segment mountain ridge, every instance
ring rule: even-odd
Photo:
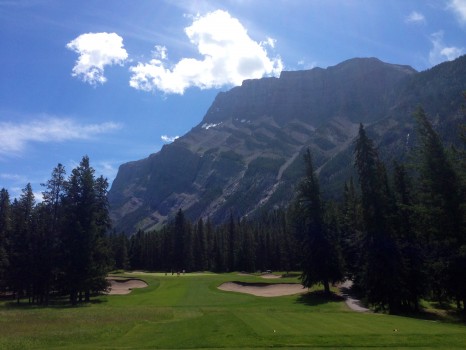
[[[319,67],[304,71],[282,72],[279,78],[264,78],[244,81],[242,85],[218,94],[201,122],[186,134],[147,158],[121,165],[109,194],[112,219],[117,230],[133,233],[137,229],[152,229],[163,224],[181,207],[191,220],[208,217],[215,222],[222,222],[232,213],[237,216],[253,215],[258,210],[286,204],[300,175],[301,151],[310,146],[324,187],[337,192],[338,183],[349,174],[348,153],[360,122],[369,126],[369,130],[397,153],[400,148],[395,138],[413,128],[406,114],[424,99],[440,98],[435,93],[425,96],[425,91],[418,91],[423,79],[430,82],[438,80],[435,69],[419,73],[409,66],[386,63],[374,58],[355,58],[325,69]],[[449,90],[466,86],[464,79],[458,79]],[[457,73],[464,57],[450,67]],[[415,104],[416,96],[406,95],[410,88],[419,95]],[[427,111],[436,109],[429,104]]]

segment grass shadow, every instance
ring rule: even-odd
[[[69,297],[61,296],[54,297],[49,300],[47,304],[43,303],[44,304],[31,303],[26,299],[21,299],[19,303],[15,300],[6,301],[3,305],[7,308],[12,309],[67,309],[88,307],[94,305],[104,304],[109,301],[101,295],[93,298],[87,302],[79,302],[75,305],[72,305],[69,301]]]
[[[432,302],[431,305],[432,307],[421,306],[418,311],[402,310],[395,314],[400,316],[424,320],[436,322],[440,322],[457,323],[466,324],[466,314],[460,310],[446,303],[442,303]]]
[[[308,306],[315,306],[327,304],[332,303],[337,303],[341,302],[345,300],[343,297],[332,292],[326,295],[324,291],[318,290],[320,291],[312,291],[301,295],[297,298],[296,303],[301,304]]]

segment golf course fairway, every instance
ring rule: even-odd
[[[349,309],[343,301],[336,298],[330,301],[321,298],[318,293],[298,294],[275,297],[263,297],[217,289],[223,283],[235,281],[245,283],[298,283],[297,278],[264,279],[260,277],[234,274],[187,274],[182,276],[140,272],[121,275],[130,278],[135,278],[145,281],[149,286],[132,290],[129,294],[99,296],[90,303],[74,307],[66,305],[52,305],[47,307],[29,306],[26,301],[17,306],[14,302],[0,302],[0,349],[208,349],[267,348],[340,349],[344,348],[397,349],[466,349],[466,325],[381,314],[355,312]]]

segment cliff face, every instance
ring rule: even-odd
[[[426,97],[419,96],[419,101],[412,105],[416,98],[406,99],[406,89],[423,90],[418,80],[430,72],[418,73],[410,67],[385,63],[373,58],[349,60],[328,69],[315,68],[307,71],[283,72],[280,77],[246,81],[240,86],[218,95],[201,122],[188,133],[147,158],[122,165],[109,193],[112,218],[116,229],[131,233],[138,229],[150,229],[161,225],[181,207],[190,219],[210,217],[214,222],[223,222],[231,213],[240,217],[287,203],[291,197],[294,185],[301,175],[301,152],[310,146],[323,183],[330,192],[348,175],[352,141],[361,122],[372,126],[372,133],[377,137],[392,135],[403,138],[411,126],[404,116]],[[387,145],[400,148],[394,138],[391,143],[385,139]]]

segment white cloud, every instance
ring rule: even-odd
[[[118,167],[116,165],[115,167],[115,162],[107,161],[101,161],[93,165],[96,171],[96,175],[98,176],[102,175],[105,178],[109,179],[110,181],[114,179],[116,176],[118,171]]]
[[[29,123],[19,124],[8,122],[0,122],[0,130],[3,130],[0,134],[0,154],[9,155],[22,152],[30,142],[39,142],[43,143],[50,142],[61,142],[69,140],[89,139],[94,136],[112,131],[120,128],[121,125],[111,122],[99,124],[91,124],[85,125],[79,124],[70,119],[46,118],[45,119],[33,121]]]
[[[425,23],[426,20],[424,15],[416,11],[414,11],[410,13],[410,14],[406,19],[405,21],[408,23]]]
[[[152,53],[154,58],[157,59],[164,60],[168,58],[167,52],[167,48],[165,46],[157,45],[154,47],[154,51]]]
[[[6,180],[9,181],[16,183],[21,183],[19,184],[25,183],[27,182],[27,178],[25,176],[16,174],[5,173],[1,173],[0,175],[0,179]]]
[[[449,47],[444,44],[443,39],[443,35],[444,35],[443,31],[439,31],[432,34],[430,38],[433,46],[429,54],[429,61],[433,66],[447,60],[450,61],[455,59],[464,53],[466,49],[452,46]]]
[[[466,24],[466,0],[451,0],[448,5],[448,8],[452,9],[457,15],[461,23]]]
[[[167,55],[166,48],[157,45],[155,57],[147,63],[140,62],[135,66],[130,68],[132,75],[130,81],[130,86],[136,89],[147,91],[159,90],[168,93],[184,94],[185,89],[193,86],[205,89],[230,85],[240,85],[244,79],[259,78],[265,75],[278,75],[284,67],[280,57],[269,58],[266,46],[274,47],[275,41],[268,37],[265,42],[259,43],[250,38],[247,31],[237,19],[230,16],[228,12],[218,10],[202,16],[195,17],[191,26],[185,28],[185,32],[190,41],[197,49],[203,59],[189,58],[183,58],[171,67],[166,59]]]
[[[105,83],[106,79],[104,75],[104,67],[108,65],[113,65],[115,64],[122,65],[128,57],[127,51],[123,48],[123,38],[115,33],[89,33],[80,35],[66,45],[67,48],[76,52],[79,56],[72,71],[72,76],[77,77],[92,85],[101,84]]]
[[[162,135],[161,138],[162,141],[168,143],[170,143],[174,141],[180,137],[178,136],[174,136]]]
[[[303,69],[307,70],[315,68],[317,66],[317,62],[313,61],[314,62],[308,62],[304,59],[302,59],[297,62],[298,68],[299,69]]]

